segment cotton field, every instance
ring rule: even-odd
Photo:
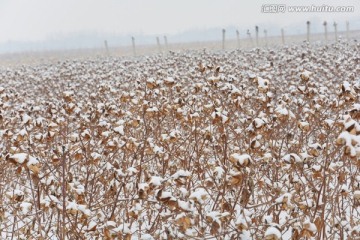
[[[61,61],[51,65],[19,66],[0,70],[0,227],[1,239],[140,239],[144,240],[159,239],[360,239],[360,43],[341,41],[331,45],[304,44],[283,47],[215,52],[207,50],[172,52],[166,54],[131,58],[97,58]]]

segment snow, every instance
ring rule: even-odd
[[[353,197],[353,198],[359,200],[360,198],[360,190],[356,190],[355,192],[354,190]]]
[[[161,195],[159,198],[162,200],[166,200],[164,199],[168,200],[172,200],[175,201],[176,199],[172,194],[172,193],[167,191],[163,191],[162,190]]]
[[[114,127],[114,132],[118,133],[118,134],[122,135],[126,134],[124,132],[124,127],[123,126],[119,126],[115,128]]]
[[[301,77],[306,79],[304,80],[309,79],[310,75],[312,75],[312,72],[311,72],[307,70],[303,70],[305,71],[301,72],[300,76],[303,76]]]
[[[114,167],[111,163],[107,162],[106,165],[106,170],[110,170],[114,168]]]
[[[260,128],[265,125],[266,122],[262,119],[258,118],[255,118],[253,122],[255,126],[255,128]]]
[[[348,81],[344,81],[342,84],[343,88],[345,92],[347,91],[351,91],[351,86],[349,82]]]
[[[46,206],[47,207],[49,207],[51,203],[55,203],[57,204],[61,202],[55,197],[56,196],[50,195],[48,196],[47,196],[44,198],[40,200],[40,204],[42,204]]]
[[[290,193],[286,193],[282,195],[275,200],[275,202],[279,204],[280,203],[290,203],[290,201],[291,197],[292,197]]]
[[[116,222],[112,221],[107,221],[106,224],[106,226],[115,227],[116,226]]]
[[[131,231],[129,227],[131,225],[127,223],[123,223],[121,224],[116,228],[112,229],[113,232],[120,232],[124,234],[129,234],[127,233],[131,234]]]
[[[155,83],[155,79],[153,78],[149,78],[149,80],[148,78],[146,82],[149,83]]]
[[[351,119],[347,120],[344,124],[344,128],[347,129],[354,127],[357,131],[360,131],[360,125],[355,121],[356,120]]]
[[[191,172],[186,170],[178,170],[176,173],[171,176],[173,179],[177,179],[181,177],[187,177],[191,175]]]
[[[85,187],[82,185],[78,185],[75,189],[76,193],[80,195],[85,193]]]
[[[159,112],[159,109],[156,107],[151,107],[153,108],[149,108],[145,111],[148,112]]]
[[[111,132],[109,131],[106,131],[102,132],[101,136],[102,134],[102,136],[107,138],[108,137],[110,136]]]
[[[219,179],[221,179],[225,172],[225,170],[221,167],[217,166],[216,168],[215,166],[214,173],[216,174],[216,178]]]
[[[75,142],[79,140],[79,135],[76,133],[72,133],[70,136],[70,140],[73,142]]]
[[[164,180],[162,177],[156,176],[152,176],[149,181],[149,185],[150,184],[154,186],[161,186]]]
[[[195,190],[189,197],[191,199],[195,200],[201,204],[205,202],[204,201],[208,196],[208,195],[207,191],[203,188],[199,188]]]
[[[273,221],[273,216],[269,215],[264,215],[262,219],[263,223],[267,224],[271,224]]]
[[[249,78],[256,78],[256,74],[249,72],[248,75]]]
[[[174,83],[175,81],[173,77],[168,77],[164,79],[164,82],[170,84]]]
[[[352,229],[352,232],[357,233],[357,234],[360,233],[360,225],[356,225],[358,226],[354,226]]]
[[[360,104],[358,103],[354,103],[352,108],[357,110],[360,111]]]
[[[156,154],[160,154],[164,153],[164,149],[161,147],[154,145],[153,150],[154,153]]]
[[[310,158],[311,158],[313,157],[306,152],[301,153],[299,154],[302,161],[304,161]]]
[[[27,167],[31,167],[30,166],[39,164],[39,160],[38,162],[37,158],[30,156],[29,155],[29,159],[27,163]]]
[[[239,226],[240,224],[243,229],[247,229],[248,227],[248,225],[246,220],[242,214],[239,214],[239,215],[236,220],[235,224],[238,226]]]
[[[147,183],[139,183],[138,188],[140,190],[147,190],[149,188],[149,184]]]
[[[292,153],[285,155],[282,159],[284,162],[289,163],[294,163],[292,162],[298,163],[302,163],[303,161],[298,155],[294,153]]]
[[[88,231],[92,229],[97,226],[97,223],[95,221],[91,220],[88,225],[87,228]]]
[[[115,171],[118,176],[121,177],[126,177],[127,175],[120,169],[116,169]]]
[[[311,221],[308,220],[304,221],[303,226],[308,230],[314,233],[317,232],[317,229],[315,224],[310,222]]]
[[[186,188],[182,187],[179,189],[179,190],[183,198],[187,196],[189,192]]]
[[[100,154],[96,152],[92,152],[90,155],[94,160],[98,160],[101,159],[102,154],[101,156]]]
[[[280,115],[287,116],[289,113],[287,109],[283,107],[279,107],[275,109],[275,112]]]
[[[321,169],[321,165],[314,165],[313,164],[312,169],[316,171],[320,171]]]
[[[214,211],[207,213],[207,217],[209,217],[214,221],[218,221],[220,216],[221,216],[221,213],[217,211]]]
[[[343,184],[342,186],[341,184],[341,192],[345,192],[348,193],[349,191],[349,189],[347,185]]]
[[[28,115],[26,114],[25,113],[22,117],[22,124],[26,124],[30,121],[31,121],[32,118]]]
[[[304,128],[309,126],[309,123],[307,122],[301,121],[303,122],[299,122],[299,124],[302,125],[300,126]]]
[[[21,129],[23,130],[20,130],[18,134],[22,136],[26,136],[27,134],[27,133],[26,129]]]
[[[258,77],[257,80],[259,90],[267,90],[269,86],[269,80],[261,78],[262,77]]]
[[[346,131],[344,131],[338,136],[338,140],[340,140],[344,142],[346,146],[352,146],[352,141],[355,141],[356,143],[360,143],[360,136],[353,135]]]
[[[98,126],[102,127],[106,127],[108,125],[107,121],[103,120],[99,121],[99,122]]]
[[[307,207],[310,208],[314,206],[314,204],[313,200],[309,199],[307,199],[304,201],[299,202],[299,205],[302,205]]]
[[[78,204],[77,206],[76,202],[72,201],[67,204],[66,209],[71,210],[78,210]]]
[[[21,202],[20,204],[21,210],[23,214],[28,214],[31,210],[32,204],[28,202]]]
[[[83,213],[84,215],[89,216],[91,215],[91,211],[88,209],[86,205],[79,205],[81,204],[77,205],[77,209]]]
[[[191,212],[195,211],[195,209],[190,202],[182,201],[183,200],[178,200],[178,203],[177,201],[179,208],[180,208],[185,211]]]
[[[281,239],[281,232],[275,227],[272,226],[268,228],[267,229],[265,233],[265,237],[268,237],[273,236],[277,238],[277,239]]]
[[[336,171],[343,166],[343,162],[332,162],[331,164],[330,162],[329,168],[330,170],[335,171]]]
[[[10,157],[13,159],[18,163],[20,164],[24,163],[28,155],[29,154],[23,153],[16,153],[18,154],[14,154]]]
[[[229,119],[226,115],[221,115],[222,121],[222,123],[226,123]]]
[[[245,154],[241,154],[243,155],[236,153],[235,153],[230,156],[230,159],[234,159],[232,160],[235,161],[241,165],[243,165],[247,163],[247,161],[252,162],[252,160],[250,156],[251,155]]]
[[[218,77],[212,76],[207,79],[210,83],[216,83],[220,81],[220,78]]]
[[[63,93],[65,97],[70,97],[74,95],[74,92],[72,91],[64,91]]]
[[[322,150],[323,149],[321,145],[318,143],[315,143],[307,145],[311,148],[317,149],[318,150]]]

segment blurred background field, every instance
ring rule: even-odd
[[[124,46],[110,47],[117,44],[113,42],[109,42],[108,52],[105,47],[101,48],[84,48],[64,50],[33,51],[29,51],[14,53],[6,53],[0,54],[0,63],[1,67],[7,67],[23,65],[28,65],[49,64],[68,59],[91,59],[99,57],[122,57],[131,58],[135,56],[131,44],[131,39],[129,39],[129,46]],[[205,49],[211,51],[222,51],[221,31],[219,33],[219,40],[217,41],[172,42],[170,37],[166,46],[162,38],[160,38],[160,48],[156,45],[156,40],[154,37],[154,44],[150,44],[136,45],[136,52],[135,57],[157,54],[166,54],[170,51],[177,51],[198,50]],[[255,36],[240,37],[240,41],[233,37],[229,38],[225,37],[225,50],[229,51],[239,49],[245,50],[257,47],[262,48],[271,48],[301,43],[307,40],[306,34],[298,35],[285,35],[283,44],[281,35],[277,36],[271,36],[265,37],[262,32],[259,36],[258,44],[257,46]],[[335,43],[335,32],[328,32],[328,41],[326,41],[323,33],[310,34],[310,44],[330,44]],[[338,40],[358,41],[360,38],[360,30],[354,30],[347,33],[343,31],[338,32]],[[235,34],[226,32],[226,35],[233,35]]]

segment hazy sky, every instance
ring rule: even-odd
[[[318,18],[330,21],[342,21],[360,18],[360,0],[319,0],[315,1],[305,0],[252,0],[248,1],[240,0],[0,0],[0,42],[13,41],[31,41],[42,40],[64,34],[69,34],[77,32],[93,32],[121,34],[137,33],[152,34],[178,33],[190,29],[197,29],[213,27],[221,27],[230,25],[241,26],[252,26],[256,24],[271,23],[277,24],[281,27],[304,21],[310,18]],[[351,13],[280,13],[274,14],[261,12],[261,6],[268,3],[279,3],[288,5],[310,5],[314,4],[318,6],[323,4],[335,6],[343,5],[355,7],[355,11]]]

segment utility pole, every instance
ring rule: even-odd
[[[282,43],[282,45],[285,45],[285,38],[284,34],[284,30],[282,27],[281,31]]]
[[[225,36],[226,30],[224,29],[222,29],[222,50],[225,50]]]
[[[161,53],[161,48],[160,41],[159,37],[156,37],[157,45],[159,53]]]
[[[133,55],[136,56],[136,52],[135,43],[135,39],[132,35],[132,45],[133,51]]]
[[[335,21],[333,25],[334,26],[335,36],[335,40],[337,44],[338,41],[337,28],[337,24]]]
[[[264,29],[265,42],[265,46],[268,47],[268,42],[267,31],[268,30]]]
[[[324,26],[325,40],[326,44],[328,41],[328,34],[327,27],[327,23],[328,22],[324,21],[323,26]]]
[[[255,26],[256,40],[256,47],[259,47],[259,39],[258,41],[259,27],[257,26]]]
[[[168,48],[168,44],[167,37],[165,34],[164,36],[165,50],[166,51],[170,50]]]
[[[247,33],[247,34],[251,44],[251,47],[253,47],[253,40],[251,36],[250,30],[248,28]]]
[[[306,22],[307,26],[307,41],[310,42],[310,21],[308,21]]]
[[[240,34],[238,30],[236,30],[237,40],[237,48],[240,48]]]
[[[109,56],[109,52],[108,43],[106,39],[104,42],[106,53],[107,56]]]

